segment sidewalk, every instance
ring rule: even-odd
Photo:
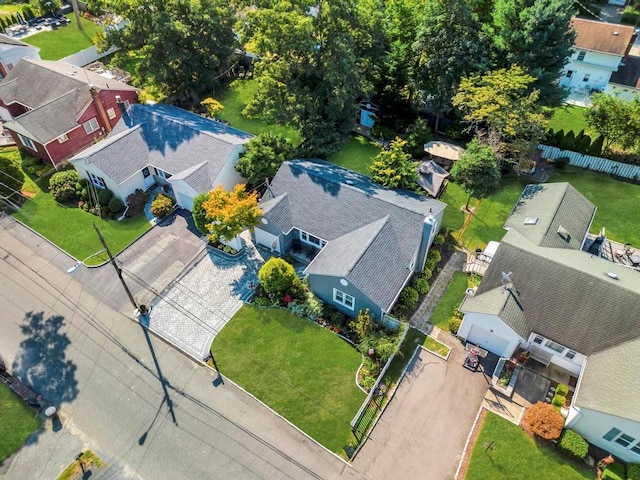
[[[455,251],[443,268],[420,306],[409,321],[410,325],[427,334],[432,333],[433,325],[429,323],[430,318],[452,280],[453,275],[455,271],[461,271],[466,261],[466,254],[461,251]]]

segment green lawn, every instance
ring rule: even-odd
[[[29,36],[23,39],[24,42],[40,48],[40,57],[44,60],[58,60],[92,46],[92,41],[94,37],[103,28],[91,21],[81,18],[84,29],[84,31],[80,31],[77,26],[74,14],[70,14],[66,16],[72,21],[67,26],[61,27],[56,30],[42,32],[34,35]]]
[[[34,431],[38,429],[41,423],[34,410],[27,405],[6,386],[0,383],[0,463],[19,449],[20,449],[26,440]]]
[[[461,302],[464,296],[466,288],[469,288],[469,275],[460,271],[456,271],[453,276],[450,284],[437,306],[430,319],[430,323],[443,330],[448,331],[449,322],[452,316],[453,308]]]
[[[372,162],[373,158],[380,152],[380,147],[374,142],[362,136],[352,136],[346,145],[341,151],[329,156],[328,161],[363,174],[369,176],[370,174],[369,166]]]
[[[218,335],[212,345],[212,352],[222,373],[230,378],[333,452],[341,454],[350,434],[350,422],[367,396],[355,385],[355,374],[361,362],[361,355],[352,347],[334,334],[307,320],[295,316],[286,310],[273,308],[267,309],[244,305]]]
[[[577,135],[582,130],[588,130],[584,116],[585,109],[586,108],[572,105],[563,105],[553,110],[553,116],[550,120],[549,127],[555,131],[564,130],[565,134],[572,130]]]
[[[446,229],[447,228],[452,231],[456,231],[462,228],[466,215],[461,209],[461,207],[465,206],[467,201],[468,195],[459,185],[449,182],[445,193],[441,199],[441,201],[446,202],[448,206],[445,210],[443,218],[442,227]],[[473,205],[476,199],[472,199],[470,204]]]
[[[410,360],[415,350],[418,345],[423,345],[427,337],[424,333],[414,328],[409,328],[403,342],[400,346],[399,351],[394,358],[385,375],[385,379],[395,384],[399,379],[405,367]]]
[[[103,234],[113,254],[121,251],[139,236],[150,228],[148,220],[143,216],[124,220],[120,222],[113,220],[103,220],[80,209],[67,207],[55,201],[50,193],[45,191],[27,175],[23,190],[34,196],[25,202],[20,210],[13,214],[14,218],[22,222],[80,261],[103,248],[92,225],[92,221],[96,223]],[[15,148],[0,149],[0,155],[9,156],[15,161],[19,163],[21,158],[20,152]],[[106,254],[101,254],[85,261],[89,265],[97,265],[107,260]]]
[[[444,344],[429,336],[428,336],[425,341],[423,345],[426,349],[434,353],[443,357],[447,356],[451,350],[451,348]]]
[[[258,118],[248,118],[242,114],[242,111],[256,93],[258,88],[258,84],[256,80],[236,80],[218,94],[216,98],[221,102],[224,107],[216,116],[220,119],[229,122],[231,126],[252,134],[269,133],[280,134],[289,139],[296,145],[300,145],[302,138],[300,135],[293,127],[277,125]]]
[[[493,413],[487,412],[480,434],[475,443],[465,479],[470,480],[505,479],[513,480],[548,479],[577,480],[591,480],[595,478],[595,472],[580,464],[576,464],[545,445],[538,444],[519,427]],[[484,443],[488,443],[494,441],[495,450],[485,451]]]

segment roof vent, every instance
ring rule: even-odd
[[[353,180],[347,179],[344,183],[348,185],[354,185],[354,184]]]
[[[608,272],[607,275],[608,276],[613,279],[616,280],[619,278],[617,274],[613,272]]]
[[[524,221],[524,225],[534,225],[537,223],[538,219],[538,217],[526,217]]]
[[[569,233],[565,228],[560,225],[557,231],[558,235],[566,241],[570,241],[571,237]]]
[[[614,31],[613,34],[614,36],[618,36],[619,34],[619,32],[618,31]]]

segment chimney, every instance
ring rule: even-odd
[[[97,90],[93,84],[89,84],[89,90],[91,94],[93,101],[94,105],[95,105],[99,115],[107,134],[111,132],[112,128],[108,117]]]
[[[417,271],[423,271],[426,260],[428,251],[434,237],[438,231],[437,219],[432,215],[428,215],[424,220],[423,225],[421,242],[416,263],[414,270]]]

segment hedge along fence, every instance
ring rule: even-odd
[[[559,158],[565,157],[569,158],[569,165],[618,176],[635,180],[640,179],[640,166],[636,165],[622,163],[599,157],[585,155],[572,151],[559,149],[559,148],[541,144],[537,147],[542,150],[542,158],[546,158],[553,161]]]

